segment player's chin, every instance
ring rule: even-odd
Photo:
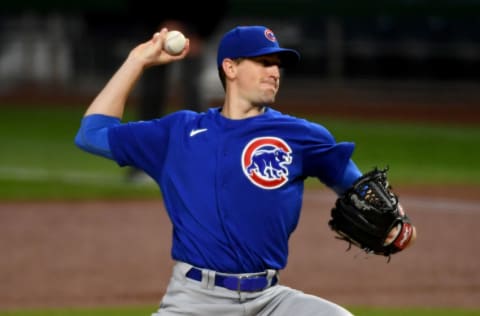
[[[267,91],[263,94],[259,103],[264,104],[272,104],[275,102],[276,96],[276,91],[270,90]]]

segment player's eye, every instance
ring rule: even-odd
[[[280,58],[279,60],[278,56],[272,55],[270,56],[265,56],[255,57],[251,58],[251,60],[264,66],[264,67],[275,66],[273,65],[280,66]]]

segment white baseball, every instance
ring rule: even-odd
[[[186,42],[186,38],[185,37],[181,32],[174,30],[168,32],[164,43],[164,48],[168,53],[172,55],[176,55],[180,54],[183,50],[185,46]]]

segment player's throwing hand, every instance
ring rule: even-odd
[[[167,52],[164,48],[164,43],[166,39],[168,32],[168,28],[164,28],[159,32],[154,33],[152,37],[149,41],[140,44],[131,51],[129,57],[134,59],[138,61],[146,68],[157,65],[167,64],[173,61],[182,59],[188,54],[190,47],[189,43],[189,39],[187,38],[185,46],[183,50],[180,54],[176,55],[172,55]]]

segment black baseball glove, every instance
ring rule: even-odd
[[[404,249],[412,237],[413,228],[409,218],[405,215],[398,202],[398,198],[391,190],[386,174],[387,169],[381,170],[376,168],[358,179],[346,193],[337,198],[335,205],[331,212],[331,218],[328,223],[331,229],[338,234],[338,238],[346,241],[362,249],[368,253],[372,253],[389,257],[393,254]],[[392,237],[392,232],[397,233]]]

